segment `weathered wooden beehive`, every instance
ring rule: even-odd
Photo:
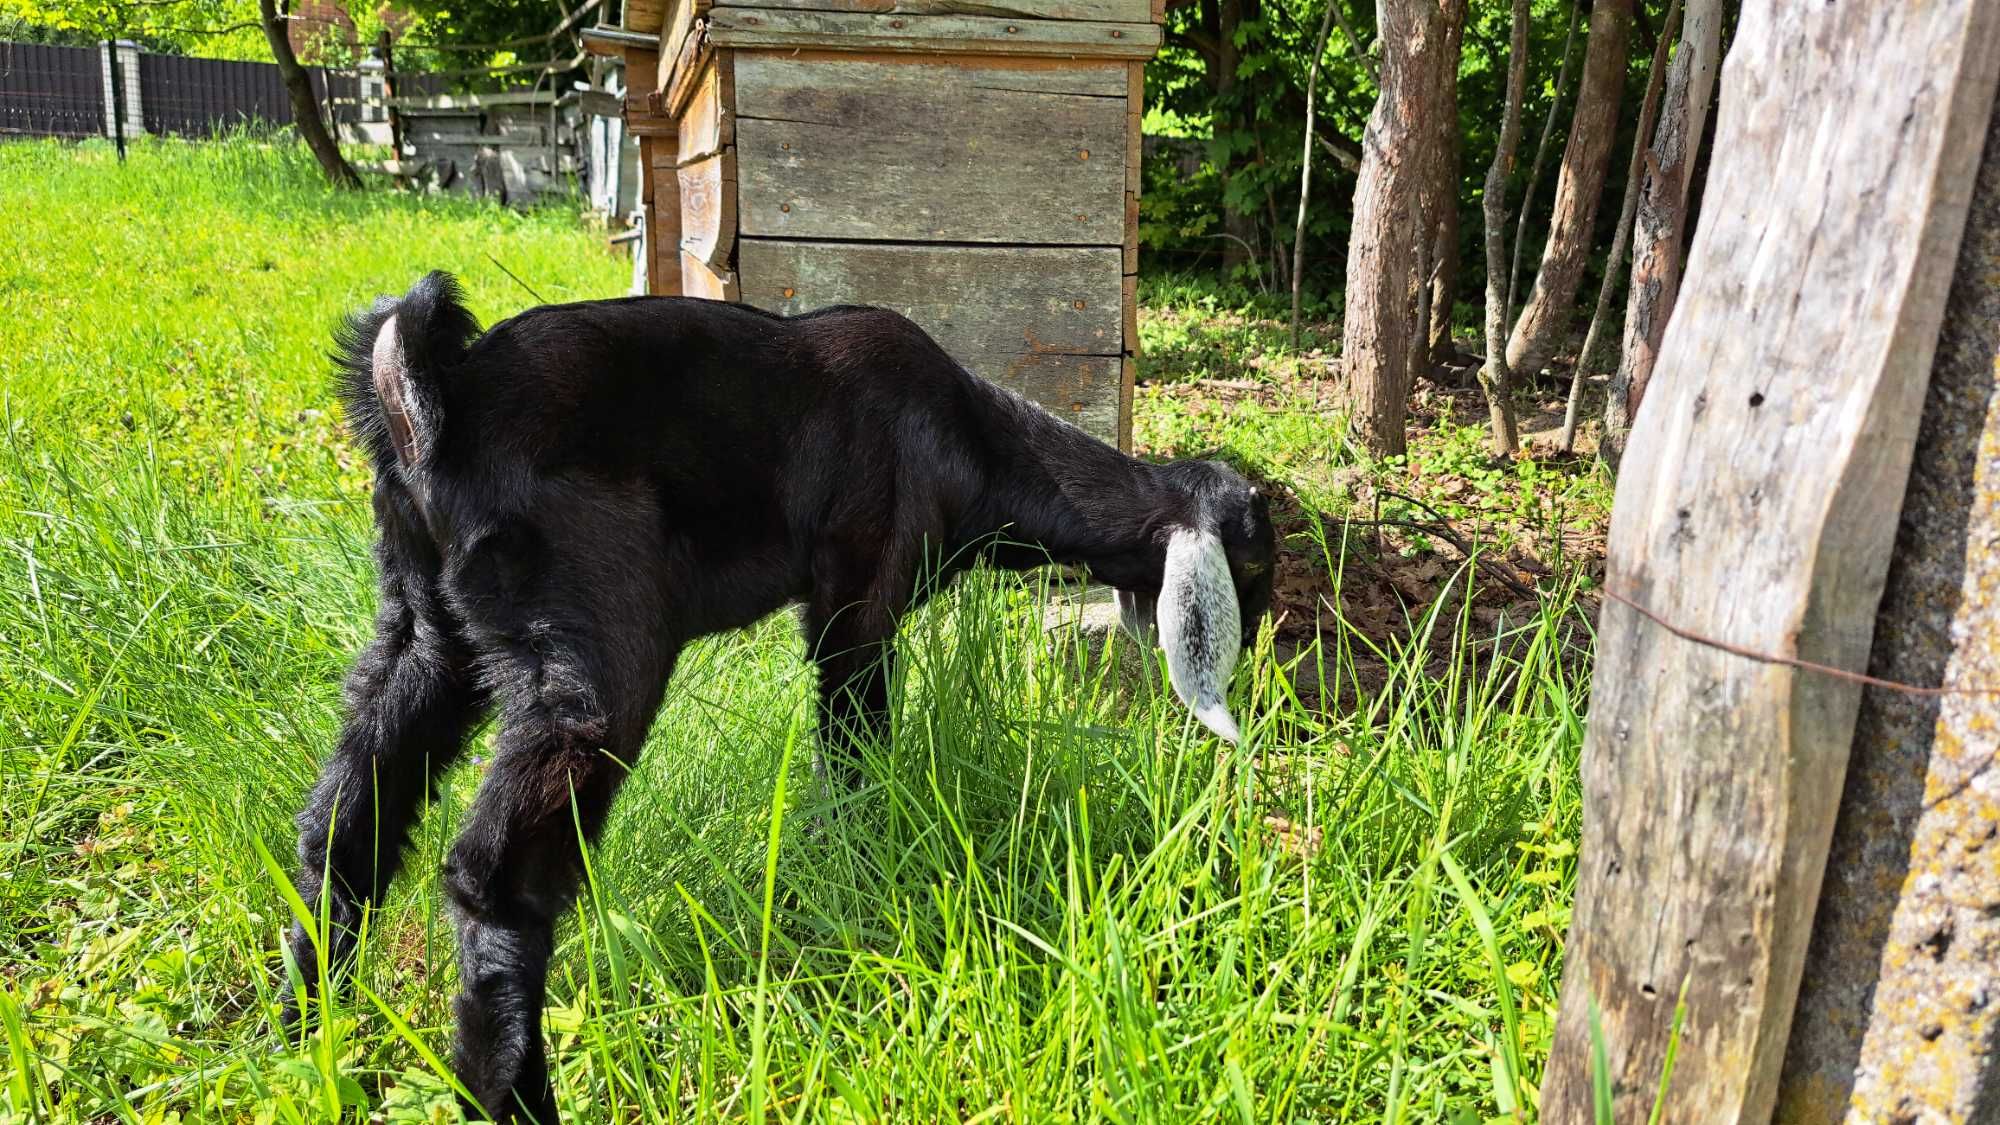
[[[886,306],[910,315],[974,373],[1012,387],[1093,433],[1129,446],[1133,372],[1142,67],[1160,43],[1155,0],[756,0],[722,5],[706,0],[627,0],[622,28],[594,37],[599,48],[624,52],[629,80],[627,123],[641,139],[648,217],[650,291],[737,300],[788,314],[844,302]]]

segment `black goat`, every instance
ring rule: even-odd
[[[1224,694],[1237,655],[1267,607],[1275,542],[1264,499],[1232,470],[1208,461],[1153,466],[1128,457],[962,369],[911,321],[888,311],[842,307],[791,319],[700,299],[637,298],[535,308],[480,334],[449,275],[436,273],[349,321],[337,339],[347,422],[373,455],[380,591],[375,637],[350,674],[341,740],[299,818],[302,894],[327,905],[332,962],[351,958],[362,911],[392,880],[417,809],[490,705],[501,715],[496,756],[444,870],[462,945],[455,1071],[488,1113],[556,1118],[539,1027],[554,922],[576,892],[582,836],[594,838],[645,736],[683,645],[700,636],[749,625],[788,603],[803,602],[806,634],[818,665],[821,774],[849,786],[858,780],[854,740],[884,735],[891,642],[901,615],[973,560],[1010,568],[1076,563],[1118,590],[1127,625],[1144,636],[1156,621],[1175,690],[1219,736],[1238,737]],[[289,940],[297,965],[313,965],[313,937],[299,926]]]

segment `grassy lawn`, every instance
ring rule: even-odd
[[[908,623],[893,745],[870,756],[871,785],[854,814],[813,832],[809,678],[790,616],[690,649],[560,940],[547,1017],[562,1104],[575,1121],[1469,1121],[1529,1119],[1550,1036],[1579,821],[1576,769],[1587,668],[1575,658],[1580,551],[1607,498],[1594,474],[1549,460],[1494,467],[1478,454],[1477,412],[1439,397],[1403,463],[1358,461],[1313,383],[1244,362],[1269,332],[1158,288],[1146,318],[1161,378],[1139,395],[1141,446],[1158,455],[1218,451],[1287,490],[1283,622],[1248,656],[1235,684],[1247,741],[1234,750],[1203,736],[1170,698],[1158,662],[1042,624],[1043,578],[975,576]],[[373,602],[365,466],[343,441],[323,356],[334,317],[437,266],[458,272],[487,322],[533,303],[494,258],[553,301],[622,293],[630,273],[572,213],[515,214],[466,201],[324,191],[301,152],[233,143],[139,146],[122,168],[101,145],[0,144],[0,421],[0,1119],[66,1121],[455,1120],[442,1066],[455,970],[436,872],[483,768],[477,747],[431,808],[398,888],[373,916],[348,998],[289,1041],[269,1028],[284,977],[276,939],[293,914],[290,818],[336,730],[343,666],[364,638]],[[1461,528],[1493,561],[1469,569],[1418,505]],[[1495,572],[1545,591],[1525,599]]]

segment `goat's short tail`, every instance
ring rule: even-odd
[[[379,468],[394,463],[409,471],[422,465],[436,448],[444,423],[442,377],[462,360],[480,327],[465,306],[457,281],[447,272],[432,271],[417,282],[403,298],[380,298],[371,309],[348,318],[337,332],[335,358],[348,425],[374,455]]]

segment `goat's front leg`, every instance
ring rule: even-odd
[[[338,968],[353,958],[364,909],[382,896],[398,870],[411,827],[439,775],[456,759],[485,706],[459,626],[438,600],[434,575],[401,559],[391,544],[382,551],[384,577],[376,635],[357,661],[347,680],[348,713],[338,742],[299,817],[299,892],[308,907],[325,908],[328,965]],[[287,943],[309,993],[319,988],[314,930],[295,922]],[[285,991],[282,1021],[289,1026],[298,1018],[296,993]]]
[[[886,743],[890,733],[888,692],[894,664],[893,623],[885,630],[873,623],[845,622],[837,613],[823,616],[816,607],[808,609],[806,630],[814,651],[819,683],[817,772],[823,781],[850,790],[860,787],[862,747],[870,742]]]
[[[886,743],[889,737],[889,690],[895,663],[894,639],[901,615],[919,603],[917,549],[898,550],[893,542],[889,549],[870,552],[829,547],[819,552],[814,565],[814,589],[804,621],[808,650],[817,664],[819,685],[817,771],[823,783],[853,791],[862,783],[861,750],[868,742]]]

